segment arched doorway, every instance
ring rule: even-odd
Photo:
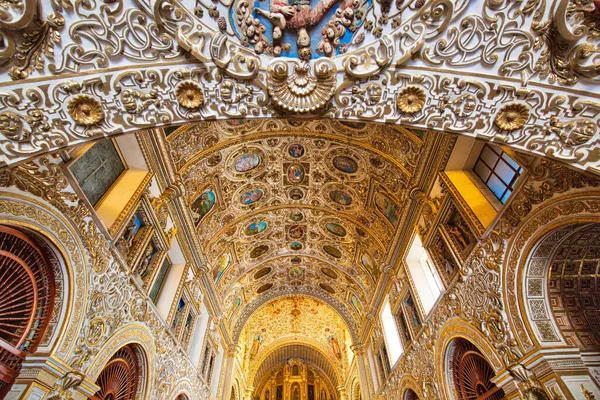
[[[53,310],[55,293],[55,280],[52,268],[45,254],[28,234],[7,226],[0,226],[0,398],[4,398],[8,392],[19,372],[23,361],[28,354],[33,354],[44,337]]]
[[[564,345],[584,351],[597,351],[600,347],[600,266],[600,224],[596,223],[587,224],[573,224],[562,226],[548,233],[535,244],[527,263],[524,284],[525,303],[527,310],[528,323],[533,327],[541,346],[551,346]]]
[[[469,400],[473,399],[482,400],[499,400],[504,398],[504,391],[495,385],[491,380],[495,375],[494,371],[479,349],[470,342],[461,338],[456,338],[449,345],[446,353],[447,361],[447,378],[450,382],[451,398],[458,400]]]
[[[123,347],[116,352],[107,363],[102,370],[95,383],[101,388],[91,397],[91,400],[133,400],[139,398],[138,393],[143,373],[143,369],[144,358],[138,346],[130,344]]]
[[[404,393],[403,400],[419,400],[418,395],[411,389],[407,389]]]

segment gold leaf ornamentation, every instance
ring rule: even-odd
[[[425,94],[423,90],[417,87],[412,86],[406,88],[401,91],[397,98],[397,106],[402,112],[407,113],[415,113],[420,111],[423,107],[425,103],[426,99]]]
[[[509,104],[501,108],[494,120],[494,123],[501,129],[510,131],[522,128],[528,120],[529,116],[529,111],[527,107],[523,104],[513,103],[514,104]]]
[[[306,62],[294,65],[294,70],[292,74],[288,75],[288,64],[286,61],[276,60],[271,63],[268,68],[268,90],[274,101],[277,105],[285,110],[298,113],[302,113],[313,112],[324,107],[334,94],[336,84],[335,67],[332,61],[325,59],[319,59],[314,66],[314,76],[311,72],[310,64]]]
[[[196,83],[190,80],[186,80],[178,84],[176,88],[176,96],[179,104],[183,107],[189,109],[196,109],[202,107],[204,103],[204,96],[202,92],[202,88]]]
[[[104,113],[101,105],[99,101],[91,96],[83,95],[78,95],[73,97],[71,101],[68,104],[67,109],[70,116],[79,124],[88,126],[96,124],[100,122],[104,119]]]

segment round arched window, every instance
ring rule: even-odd
[[[452,376],[456,397],[461,400],[499,400],[504,398],[504,392],[491,381],[495,374],[488,362],[476,347],[466,340],[462,339],[455,339],[451,351],[451,364]]]
[[[0,226],[0,368],[0,399],[6,395],[18,374],[25,356],[34,353],[43,338],[51,316],[55,292],[55,283],[53,271],[43,252],[28,235],[10,227]]]
[[[116,352],[105,366],[97,379],[96,383],[100,388],[91,399],[94,400],[132,400],[136,398],[138,384],[138,380],[140,373],[140,362],[133,345],[127,345]]]

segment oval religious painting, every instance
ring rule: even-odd
[[[272,270],[272,268],[270,267],[265,267],[256,272],[254,276],[254,279],[257,280],[269,274]]]
[[[351,204],[352,202],[352,198],[350,194],[342,190],[332,190],[329,195],[331,200],[335,202],[336,203],[347,206]]]
[[[289,153],[291,157],[298,158],[302,157],[304,154],[304,148],[301,144],[295,143],[296,144],[291,144],[288,149],[288,153]]]
[[[304,193],[301,189],[297,188],[294,188],[289,191],[289,197],[293,200],[299,200],[303,198],[304,197]]]
[[[337,248],[329,245],[325,245],[324,247],[323,245],[323,249],[326,253],[335,258],[341,258],[342,256],[342,252]]]
[[[358,170],[358,166],[357,162],[353,159],[349,157],[345,156],[336,156],[333,160],[333,164],[335,168],[343,172],[348,173],[354,173]]]
[[[303,246],[301,242],[295,241],[290,244],[290,249],[296,251],[301,250]]]
[[[250,253],[250,258],[255,259],[263,255],[269,250],[269,246],[267,245],[261,245],[252,249]]]
[[[330,278],[335,279],[337,279],[338,275],[335,271],[329,268],[325,267],[324,266],[321,270],[323,274]]]
[[[289,217],[292,221],[297,222],[302,221],[304,217],[302,213],[302,212],[297,211],[295,212],[290,213]]]
[[[324,290],[330,293],[331,294],[335,294],[335,290],[330,286],[326,284],[322,283],[320,283],[319,286]]]
[[[219,280],[225,271],[229,266],[231,262],[231,256],[229,253],[225,253],[219,257],[215,266],[213,269],[213,277],[216,283]]]
[[[389,197],[382,193],[378,192],[375,197],[375,203],[380,212],[382,213],[391,224],[395,226],[398,221],[400,212],[399,208]]]
[[[263,285],[257,289],[257,293],[260,294],[265,292],[273,287],[273,285],[272,283],[268,283],[268,284]]]
[[[246,172],[251,170],[258,166],[260,162],[260,157],[256,154],[245,154],[238,157],[234,162],[234,166],[236,171],[241,172]]]
[[[331,222],[333,223],[327,223],[325,226],[328,231],[334,235],[341,237],[342,237],[346,236],[347,232],[345,228],[339,224],[335,223]]]
[[[289,237],[293,239],[299,239],[303,237],[304,235],[304,229],[302,226],[298,225],[293,225],[289,227],[288,233]]]
[[[292,262],[290,263],[296,264],[300,264],[302,261],[303,260],[299,257],[296,256],[292,257],[290,261]]]
[[[259,222],[252,223],[247,226],[245,230],[245,234],[248,236],[252,236],[262,232],[266,229],[267,225],[268,224],[264,221],[257,221]]]
[[[263,196],[263,191],[260,189],[255,189],[250,191],[244,192],[240,195],[240,202],[246,205],[249,205],[254,203],[260,200]]]
[[[191,208],[193,217],[195,222],[198,223],[214,206],[216,199],[215,194],[212,190],[208,190],[203,193],[192,203]]]
[[[289,277],[292,279],[298,279],[302,278],[304,272],[302,268],[298,266],[294,266],[290,268],[289,273]]]
[[[377,269],[373,260],[369,254],[365,253],[361,256],[361,263],[373,277],[375,279],[377,279]]]
[[[293,164],[288,167],[287,173],[288,181],[294,184],[299,184],[303,182],[305,177],[305,171],[303,166],[299,164]]]

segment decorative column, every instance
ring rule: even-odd
[[[339,395],[339,400],[347,400],[346,393],[346,389],[342,386],[338,386],[337,388]]]
[[[252,400],[252,398],[253,392],[255,388],[253,386],[249,386],[246,390],[246,391],[245,395],[244,400]]]
[[[369,380],[369,375],[366,368],[365,358],[365,346],[362,344],[356,344],[351,346],[351,349],[355,355],[357,362],[358,371],[360,386],[361,394],[361,398],[366,399],[371,398],[370,394],[369,385],[368,378]]]
[[[227,356],[225,364],[225,376],[222,393],[223,393],[222,398],[229,400],[231,396],[232,382],[233,375],[235,364],[235,358],[237,354],[241,349],[241,346],[237,345],[230,345],[227,350]]]

